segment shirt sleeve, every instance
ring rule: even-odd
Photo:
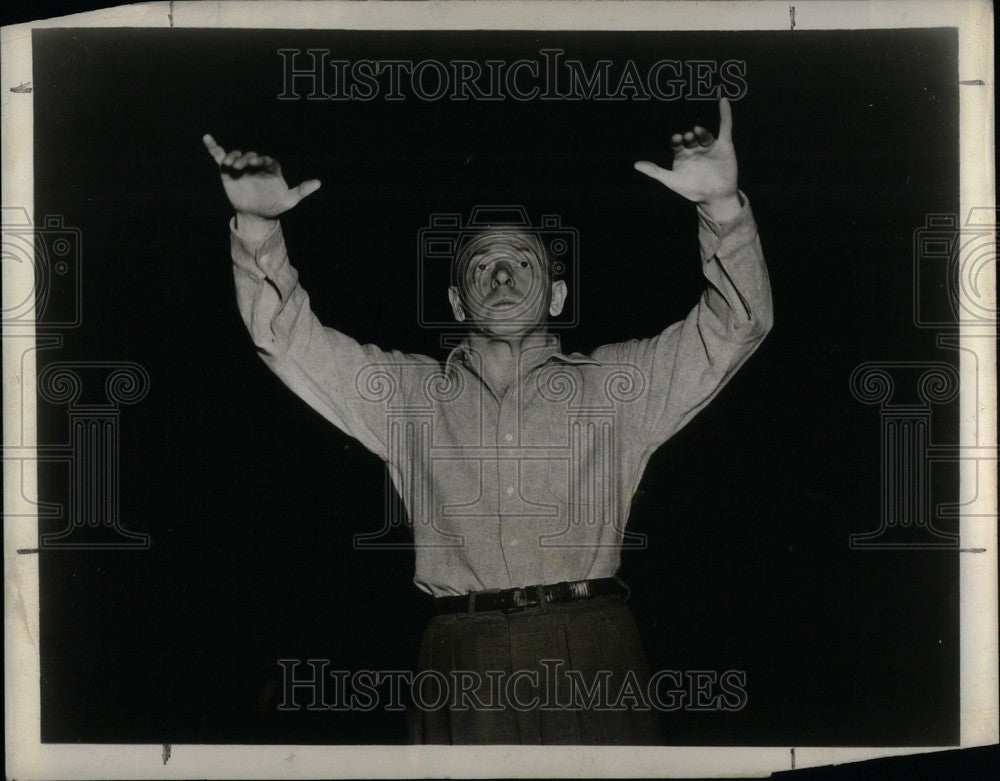
[[[417,356],[406,356],[396,351],[388,352],[372,345],[362,345],[336,330],[324,326],[311,310],[309,296],[298,282],[298,273],[290,264],[280,224],[260,243],[249,243],[240,235],[234,218],[230,224],[232,257],[238,308],[260,356],[268,367],[294,392],[322,416],[382,458],[386,457],[386,422],[384,398],[370,383],[399,388],[404,365]]]
[[[625,424],[634,435],[653,447],[661,444],[673,435],[710,402],[759,345],[771,328],[773,320],[771,289],[756,226],[747,197],[740,191],[741,210],[736,217],[721,223],[714,221],[698,206],[699,234],[702,266],[707,285],[698,303],[684,320],[673,324],[656,337],[603,346],[594,352],[593,357],[602,363],[622,364],[639,373],[645,388],[634,403],[624,405]]]

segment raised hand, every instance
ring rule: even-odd
[[[672,170],[665,169],[647,161],[635,162],[634,169],[657,180],[686,199],[703,205],[714,218],[723,219],[736,215],[740,207],[737,191],[737,163],[732,140],[732,117],[729,102],[724,96],[719,102],[720,118],[719,137],[715,138],[709,131],[699,126],[683,134],[675,133],[670,140],[674,155]]]
[[[319,189],[321,184],[319,180],[308,180],[293,188],[289,188],[282,174],[279,164],[273,158],[252,152],[242,153],[238,150],[227,152],[207,133],[203,138],[204,144],[219,167],[223,184],[228,198],[237,214],[237,220],[246,222],[271,221],[295,206],[304,198]]]

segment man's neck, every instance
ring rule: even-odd
[[[517,373],[531,353],[551,343],[552,337],[546,328],[540,328],[530,332],[509,336],[497,336],[480,333],[472,333],[469,337],[469,348],[480,358],[484,377],[496,391],[500,395],[504,394],[517,377]]]

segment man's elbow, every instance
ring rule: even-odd
[[[773,327],[774,321],[773,308],[769,303],[756,313],[754,320],[756,340],[761,341],[769,334]]]
[[[756,301],[745,308],[750,316],[749,336],[755,343],[763,340],[772,330],[774,322],[773,301],[769,285],[765,285],[764,289],[755,297]]]
[[[755,309],[750,316],[731,326],[731,340],[737,343],[755,346],[764,339],[773,327],[773,314],[772,309],[768,306]]]

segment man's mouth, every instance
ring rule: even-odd
[[[507,298],[502,298],[490,303],[490,307],[496,309],[508,309],[517,306],[519,302],[515,300]]]

